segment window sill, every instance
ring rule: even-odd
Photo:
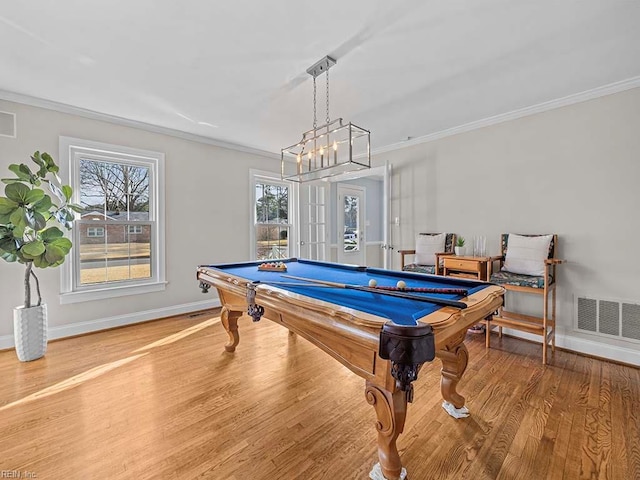
[[[134,295],[156,292],[165,290],[167,282],[163,281],[153,283],[121,286],[117,287],[99,288],[83,291],[60,293],[60,304],[68,304],[114,298],[123,296]]]

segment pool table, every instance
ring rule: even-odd
[[[412,382],[416,379],[422,365],[438,357],[442,363],[441,391],[444,399],[443,406],[452,416],[459,418],[468,415],[464,397],[455,390],[468,364],[468,352],[463,342],[467,328],[496,311],[503,303],[504,289],[486,282],[298,259],[283,260],[285,271],[262,271],[260,262],[248,262],[198,266],[197,277],[203,292],[216,287],[222,305],[221,322],[230,337],[224,348],[233,353],[239,342],[238,319],[247,313],[256,321],[263,317],[280,324],[305,338],[366,380],[365,397],[377,414],[378,449],[379,463],[374,466],[370,478],[403,479],[406,475],[395,442],[403,430],[408,404],[413,398]],[[328,286],[314,282],[336,282],[339,286]],[[372,279],[376,281],[376,286],[369,286]],[[438,293],[442,288],[448,293]]]

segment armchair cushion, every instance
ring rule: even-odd
[[[550,246],[553,235],[526,236],[513,234],[509,234],[505,260],[503,267],[503,271],[530,276],[544,277],[545,273],[545,261],[549,256]]]
[[[445,242],[446,236],[445,232],[440,234],[432,235],[419,234],[416,239],[415,252],[416,250],[415,259],[415,263],[419,265],[436,265],[436,253],[440,253],[445,251]]]
[[[431,274],[435,274],[435,265],[421,265],[414,263],[403,266],[403,270],[406,271],[420,273]]]
[[[544,274],[541,276],[535,276],[519,274],[502,270],[492,274],[490,278],[490,282],[502,285],[509,285],[534,288],[544,288]],[[549,279],[549,284],[553,283],[553,278],[550,274]]]

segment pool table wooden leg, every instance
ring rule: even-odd
[[[229,336],[229,342],[225,344],[225,350],[228,352],[234,352],[239,342],[238,325],[238,319],[242,316],[243,312],[230,310],[224,305],[221,312],[221,322]]]
[[[464,334],[454,339],[442,349],[436,351],[436,355],[442,361],[441,382],[441,392],[444,400],[449,402],[458,409],[464,408],[465,398],[457,392],[457,385],[461,378],[467,367],[469,357],[467,348],[463,342]]]
[[[403,470],[396,444],[396,440],[403,430],[407,411],[407,401],[406,392],[401,390],[391,392],[367,381],[365,392],[367,402],[375,408],[377,417],[376,428],[378,432],[378,448],[379,464],[386,480],[398,480],[402,478]]]

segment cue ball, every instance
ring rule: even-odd
[[[396,285],[398,289],[405,289],[406,287],[406,283],[404,281],[400,280],[401,281],[398,281]]]
[[[377,281],[374,279],[370,279],[368,283],[369,287],[376,287],[377,285]]]

